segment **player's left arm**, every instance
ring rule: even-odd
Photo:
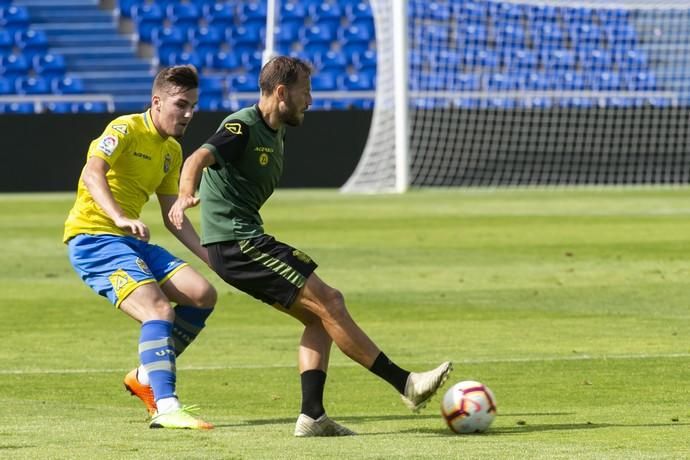
[[[207,249],[201,245],[199,236],[194,227],[185,215],[182,216],[182,221],[179,229],[167,218],[170,211],[177,199],[177,195],[160,194],[157,194],[164,223],[167,229],[184,245],[208,265],[209,261]]]

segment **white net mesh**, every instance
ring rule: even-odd
[[[448,0],[408,0],[408,42],[409,178],[411,186],[477,186],[601,184],[686,184],[690,178],[689,131],[687,127],[690,102],[690,2],[511,2]],[[343,191],[391,191],[396,188],[395,165],[393,70],[393,37],[390,17],[393,0],[371,0],[376,22],[378,62],[377,93],[369,139],[358,166]]]

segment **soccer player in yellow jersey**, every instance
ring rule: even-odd
[[[191,120],[198,100],[198,74],[192,66],[176,66],[162,69],[154,79],[150,109],[144,113],[121,116],[112,121],[98,138],[91,142],[79,181],[76,201],[65,223],[64,240],[68,245],[71,264],[85,283],[125,313],[142,324],[138,348],[140,365],[125,377],[125,387],[144,402],[151,417],[150,428],[176,428],[209,429],[214,427],[195,415],[196,406],[181,406],[175,391],[176,377],[175,360],[203,328],[216,303],[216,291],[204,277],[189,265],[159,246],[149,243],[150,229],[140,218],[140,212],[152,193],[156,193],[163,217],[167,215],[177,196],[182,156],[181,146],[176,139],[182,136]],[[163,218],[167,229],[208,265],[208,255],[191,223],[187,219],[179,229]]]

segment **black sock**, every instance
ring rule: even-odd
[[[410,372],[400,368],[394,363],[382,352],[380,352],[370,369],[371,372],[385,380],[397,389],[400,394],[404,394],[405,386]]]
[[[314,419],[318,418],[326,412],[323,406],[323,396],[326,378],[326,373],[318,369],[305,371],[301,374],[302,400],[301,413],[302,413]]]

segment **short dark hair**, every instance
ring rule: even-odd
[[[310,76],[312,71],[310,64],[298,58],[286,56],[277,56],[268,61],[263,67],[259,76],[259,85],[262,94],[269,94],[273,92],[277,86],[282,84],[289,87],[295,83],[300,76]]]
[[[157,74],[154,80],[152,91],[155,93],[160,90],[168,91],[173,88],[179,88],[183,92],[198,88],[199,84],[199,79],[197,71],[195,67],[190,65],[179,65],[162,68]]]

